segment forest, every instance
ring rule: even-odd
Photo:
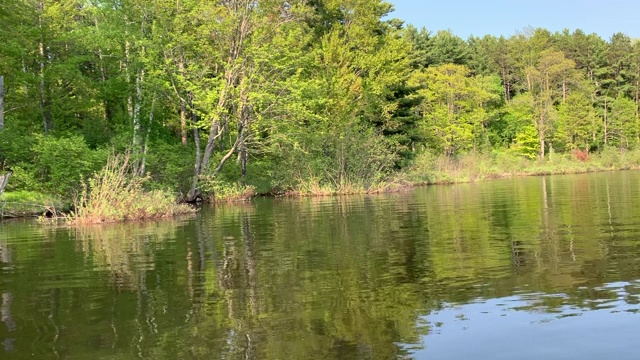
[[[449,31],[420,29],[393,18],[393,5],[380,0],[4,0],[0,14],[0,162],[13,173],[6,187],[7,193],[35,192],[71,201],[113,154],[129,154],[131,175],[146,179],[145,188],[166,190],[180,199],[239,197],[248,194],[307,194],[382,191],[392,182],[421,183],[434,181],[422,175],[443,164],[464,164],[467,158],[481,155],[496,167],[503,163],[544,165],[562,159],[584,165],[601,154],[618,159],[625,156],[640,164],[640,156],[633,151],[640,146],[640,42],[620,32],[608,39],[576,29],[553,33],[543,28],[526,28],[508,37],[485,36],[462,39]]]

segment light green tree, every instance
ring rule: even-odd
[[[565,102],[570,87],[581,80],[581,74],[575,69],[575,64],[572,60],[566,59],[563,53],[552,49],[548,49],[541,52],[539,60],[535,66],[529,66],[526,71],[529,91],[531,93],[535,111],[535,123],[540,145],[540,150],[539,157],[544,159],[546,148],[550,143],[547,142],[553,137],[553,123],[557,118],[557,113],[555,104]]]
[[[428,68],[423,72],[417,73],[411,81],[424,87],[420,94],[425,98],[419,109],[423,115],[423,129],[432,145],[450,157],[458,152],[472,149],[477,146],[489,118],[488,113],[488,104],[500,98],[498,89],[491,89],[483,77],[472,77],[468,68],[462,65],[447,64],[436,67]]]

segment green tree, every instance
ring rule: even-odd
[[[554,105],[557,103],[565,103],[569,89],[572,85],[580,81],[580,74],[575,69],[575,63],[571,60],[565,58],[563,53],[550,49],[543,51],[540,55],[540,59],[535,67],[531,66],[527,68],[527,76],[530,92],[532,96],[535,111],[536,127],[540,144],[540,150],[539,157],[544,159],[547,143],[553,136],[553,123],[557,117],[556,109]]]
[[[423,130],[428,138],[431,145],[450,156],[464,150],[477,149],[489,117],[487,112],[488,104],[500,98],[495,92],[491,92],[482,77],[472,77],[468,68],[462,65],[448,64],[429,68],[423,72],[416,74],[412,81],[425,87],[419,92],[425,99],[420,109],[423,117]]]
[[[558,117],[554,127],[554,149],[562,151],[577,149],[589,150],[594,143],[600,124],[596,116],[596,112],[590,99],[592,92],[591,86],[588,82],[584,82],[582,86],[578,89],[569,93],[564,102],[559,105],[558,110]]]
[[[632,148],[637,142],[638,135],[640,130],[635,119],[635,102],[623,95],[619,95],[611,104],[611,111],[608,117],[608,129],[607,133],[608,139],[608,144],[622,148]]]
[[[465,41],[448,30],[440,30],[433,36],[429,38],[429,46],[427,54],[428,66],[435,66],[452,63],[451,64],[465,65],[470,61],[471,55],[468,44]]]

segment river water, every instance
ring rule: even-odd
[[[197,217],[144,223],[71,228],[43,225],[27,220],[0,223],[0,359],[510,359],[637,359],[640,327],[640,172],[622,172],[497,180],[484,183],[426,187],[404,193],[363,196],[282,199],[260,198],[248,203],[204,209]]]

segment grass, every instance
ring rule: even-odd
[[[61,201],[55,197],[38,192],[32,191],[14,191],[12,192],[4,192],[0,197],[0,218],[27,217],[35,217],[48,212],[55,216],[60,209],[64,206]]]
[[[406,183],[413,185],[438,184],[472,182],[504,177],[583,173],[640,168],[640,150],[624,151],[618,149],[608,148],[600,153],[587,155],[574,153],[562,154],[553,154],[543,160],[532,160],[506,152],[496,152],[484,154],[472,153],[458,156],[454,158],[443,156],[435,156],[429,153],[419,154],[413,166],[399,176]]]
[[[149,178],[133,175],[133,168],[129,161],[129,155],[116,155],[109,158],[105,167],[91,178],[88,185],[84,185],[80,199],[76,200],[75,212],[66,217],[69,224],[89,224],[154,219],[190,213],[195,211],[187,204],[178,204],[172,194],[163,190],[144,191],[143,185]]]
[[[371,194],[397,191],[407,187],[407,183],[399,177],[395,177],[382,181],[376,181],[366,185],[359,181],[345,180],[337,184],[322,182],[316,178],[298,180],[297,186],[293,189],[285,192],[283,195],[288,196],[325,196],[344,195],[367,194]]]

